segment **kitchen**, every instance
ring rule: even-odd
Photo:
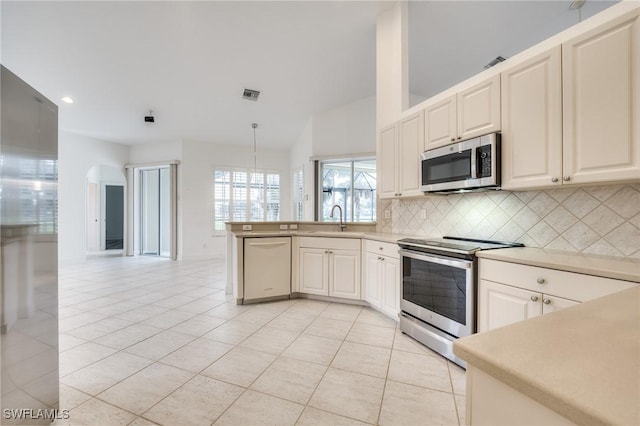
[[[632,256],[637,250],[627,231],[638,232],[633,220],[637,212],[627,210],[638,193],[637,184],[619,184],[602,187],[580,187],[576,189],[523,191],[457,195],[433,198],[395,198],[389,200],[381,199],[378,208],[378,226],[383,232],[415,234],[438,237],[451,233],[455,226],[481,238],[497,238],[496,234],[500,232],[504,240],[519,229],[527,228],[525,245],[535,247],[547,247],[578,252],[588,249],[597,254]],[[619,225],[603,234],[600,228],[591,234],[583,231],[589,222],[596,228],[601,221],[592,219],[605,208],[616,212],[618,218],[608,216],[606,220]],[[567,225],[567,217],[564,211],[568,211],[575,218],[573,223]],[[445,364],[452,378],[455,373],[452,366]],[[385,322],[382,318],[364,320],[366,321]],[[383,102],[382,93],[379,91],[377,102]],[[390,210],[389,219],[383,219],[386,210]],[[500,223],[506,223],[510,226],[502,230]],[[394,114],[388,122],[395,121],[399,118]],[[393,100],[384,105],[400,105]],[[357,318],[368,315],[359,311]],[[589,206],[588,211],[581,207],[585,203]],[[371,421],[371,417],[364,417],[364,421]],[[422,218],[424,213],[427,217],[426,221]],[[571,237],[580,236],[583,240]]]

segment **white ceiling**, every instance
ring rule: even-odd
[[[263,146],[288,147],[298,137],[307,119],[313,114],[375,94],[375,22],[379,4],[371,2],[58,2],[2,1],[2,63],[60,106],[60,129],[125,144],[151,143],[185,139],[219,143],[252,144],[251,122],[258,122],[258,140]],[[258,103],[241,99],[244,87],[262,91]],[[145,124],[143,118],[152,108],[157,123]],[[60,99],[67,94],[76,101],[73,105],[63,104]]]
[[[382,1],[159,1],[69,1],[1,1],[1,62],[60,106],[60,129],[125,144],[149,143],[182,140],[248,145],[253,142],[251,122],[258,122],[258,140],[261,145],[282,148],[290,146],[300,134],[308,118],[314,114],[375,94],[375,24],[378,11],[390,4]],[[547,1],[411,1],[409,11],[411,93],[428,97],[482,70],[483,66],[498,54],[507,57],[577,22],[577,12],[568,10],[569,0]],[[588,0],[583,9],[583,16],[589,16],[613,3]],[[244,87],[262,91],[258,103],[241,99]],[[157,123],[147,125],[142,118],[152,109]],[[76,99],[73,105],[61,103],[63,95]]]

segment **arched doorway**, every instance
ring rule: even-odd
[[[88,254],[94,254],[107,251],[114,254],[121,254],[124,248],[125,228],[125,187],[126,181],[122,170],[115,167],[103,165],[95,165],[87,172],[86,201],[86,228],[87,242],[86,246]]]

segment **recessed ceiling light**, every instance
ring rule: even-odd
[[[61,98],[62,101],[66,103],[70,104],[74,103],[74,101],[71,97],[67,96],[65,96]]]

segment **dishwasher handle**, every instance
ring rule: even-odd
[[[287,241],[281,241],[279,242],[249,242],[248,244],[252,246],[275,246],[286,245],[290,243]]]

